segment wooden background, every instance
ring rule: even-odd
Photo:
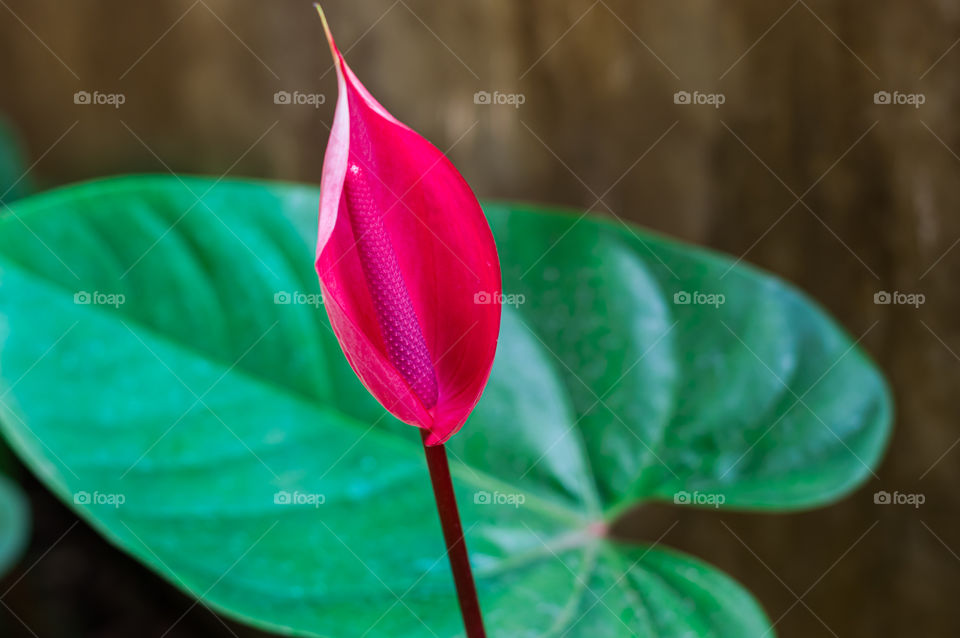
[[[960,82],[960,4],[944,0],[746,1],[550,0],[330,0],[326,10],[354,70],[392,112],[446,150],[480,196],[541,201],[615,214],[664,233],[741,256],[800,285],[834,314],[881,364],[896,390],[896,432],[878,478],[834,507],[790,515],[753,515],[646,508],[623,525],[644,538],[655,538],[680,517],[665,541],[724,569],[757,595],[783,637],[957,636],[960,624],[955,585],[960,577],[960,454],[956,384],[960,370],[959,272]],[[170,170],[317,181],[336,89],[319,23],[308,1],[164,0],[158,2],[5,0],[0,3],[0,108],[22,129],[40,182],[52,185],[105,174]],[[191,603],[81,525],[45,554],[74,518],[35,483],[30,484],[38,527],[26,566],[43,557],[2,600],[42,637],[160,635]],[[228,636],[229,631],[198,606],[168,636]],[[875,506],[872,494],[879,489],[926,494],[921,509]],[[922,292],[928,301],[919,309],[873,304],[877,290]],[[73,104],[76,90],[124,93],[121,109]],[[326,94],[320,109],[273,104],[276,90]],[[474,105],[473,94],[481,90],[524,94],[522,107]],[[676,90],[724,94],[721,108],[673,104]],[[872,95],[879,90],[924,94],[923,106],[875,105]],[[243,637],[256,633],[230,624]]]

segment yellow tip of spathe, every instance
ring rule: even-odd
[[[337,51],[331,31],[324,12],[320,4],[318,3],[313,3],[320,17],[331,52],[335,62],[337,62],[338,54],[337,56]]]

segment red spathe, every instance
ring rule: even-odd
[[[330,322],[350,365],[373,396],[398,419],[428,430],[427,445],[442,444],[460,429],[479,400],[490,373],[499,332],[501,285],[500,269],[493,236],[477,200],[462,176],[439,150],[388,113],[362,85],[344,61],[327,31],[337,70],[339,96],[323,167],[316,266]]]

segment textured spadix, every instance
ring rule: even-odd
[[[339,95],[323,167],[316,266],[328,315],[346,357],[364,385],[383,406],[401,420],[429,431],[428,445],[443,443],[463,425],[482,393],[493,363],[500,320],[500,269],[492,233],[473,192],[444,154],[385,110],[360,83],[339,52],[324,19],[324,24],[337,71]]]

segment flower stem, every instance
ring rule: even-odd
[[[472,573],[451,477],[445,445],[426,446],[427,430],[421,430],[427,462],[433,487],[442,529],[447,549],[467,638],[485,638],[485,632],[474,579]]]

